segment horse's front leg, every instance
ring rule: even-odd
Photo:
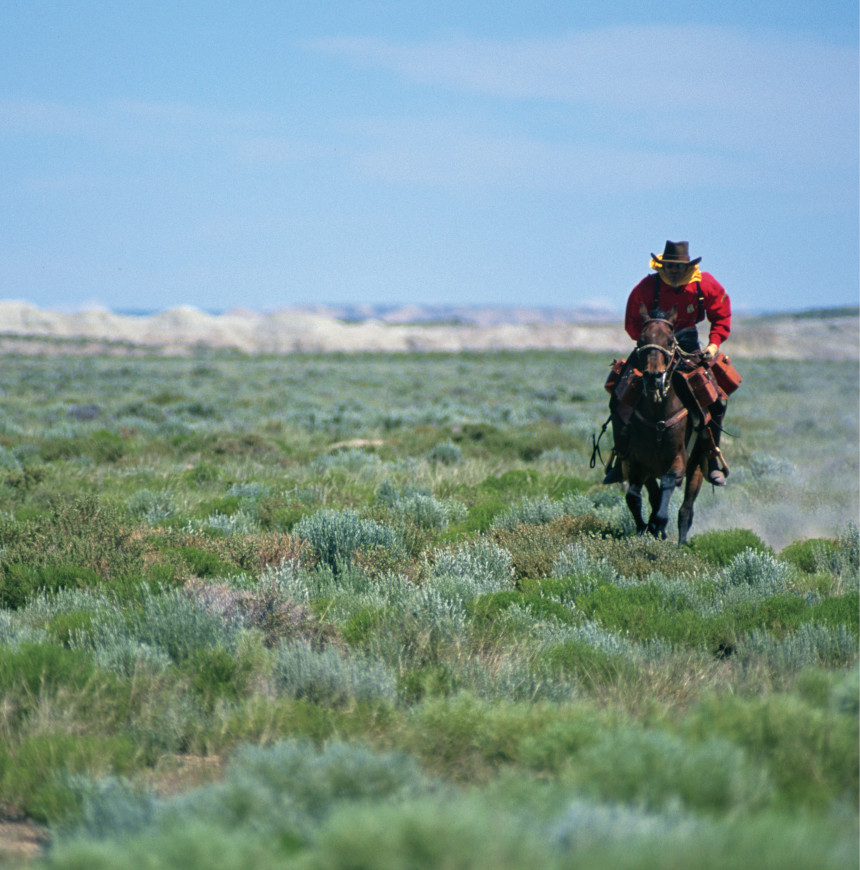
[[[670,500],[675,489],[680,483],[680,478],[671,470],[660,478],[659,491],[656,486],[652,502],[653,507],[648,526],[648,531],[656,537],[666,538],[666,528],[668,524]]]
[[[635,523],[638,534],[643,534],[647,527],[642,515],[642,483],[630,483],[625,497],[627,504]]]

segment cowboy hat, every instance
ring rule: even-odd
[[[651,258],[661,264],[668,263],[684,263],[693,266],[698,264],[703,258],[699,257],[691,261],[689,255],[689,242],[685,241],[673,242],[667,240],[665,246],[662,256],[657,256],[652,251]]]

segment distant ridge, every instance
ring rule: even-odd
[[[370,306],[293,308],[263,313],[238,308],[218,315],[184,305],[146,315],[117,314],[98,307],[71,314],[43,310],[22,301],[0,301],[0,353],[157,354],[186,354],[205,348],[233,350],[251,354],[396,352],[447,352],[517,350],[580,350],[605,353],[609,359],[630,353],[631,343],[619,314],[580,309],[542,309],[487,307],[408,306],[384,310]],[[764,357],[794,359],[858,360],[858,313],[846,314],[847,308],[813,314],[736,316],[726,351],[733,357]]]
[[[549,307],[422,305],[415,304],[396,306],[368,305],[326,305],[304,306],[293,309],[312,314],[319,314],[347,322],[361,322],[372,319],[391,324],[435,323],[446,324],[460,323],[481,326],[493,326],[505,324],[536,324],[585,323],[608,322],[616,320],[621,316],[621,312],[609,306],[586,306],[559,308]]]
[[[332,304],[296,306],[264,312],[245,312],[270,314],[283,311],[322,316],[348,323],[375,321],[391,324],[429,324],[490,326],[506,324],[551,323],[590,323],[615,321],[622,316],[621,312],[609,306],[550,307],[498,306],[405,305]],[[132,317],[154,316],[163,309],[124,309],[114,309],[113,314]],[[215,316],[234,314],[238,309],[202,309],[203,313]]]
[[[362,323],[368,321],[402,325],[421,324],[493,326],[507,324],[613,323],[621,321],[623,311],[607,306],[594,305],[574,307],[477,306],[426,305],[319,304],[258,311],[237,308],[223,309],[196,309],[209,316],[220,316],[238,314],[249,316],[269,315],[280,312],[292,312],[327,317],[347,323]],[[735,310],[735,315],[742,317],[787,317],[802,318],[853,317],[860,316],[860,306],[835,306],[786,311],[765,311]],[[109,312],[126,317],[151,317],[171,309],[139,309],[119,308]],[[80,311],[67,313],[82,313],[92,309],[85,308]]]

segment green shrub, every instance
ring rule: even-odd
[[[126,445],[122,438],[115,433],[105,430],[99,430],[90,434],[74,437],[58,437],[46,439],[40,446],[40,456],[46,462],[70,459],[80,456],[86,456],[99,463],[113,463],[119,460],[126,452]]]
[[[177,512],[173,493],[165,491],[159,492],[154,492],[146,488],[143,488],[135,491],[128,500],[127,505],[129,512],[132,516],[145,519],[148,524],[156,525],[172,517]]]
[[[506,509],[507,505],[502,499],[481,499],[468,507],[466,519],[452,528],[455,535],[455,539],[459,539],[462,535],[478,532],[484,532],[490,529],[496,517]]]
[[[521,525],[538,525],[548,523],[564,515],[564,509],[561,503],[546,496],[540,497],[527,497],[522,499],[519,504],[512,506],[494,520],[492,527],[494,529],[511,531]]]
[[[400,753],[377,753],[363,746],[334,741],[320,750],[307,740],[281,741],[269,747],[242,746],[232,756],[223,781],[190,794],[175,807],[165,806],[183,825],[200,821],[238,833],[246,829],[291,851],[311,841],[319,824],[340,806],[353,808],[361,802],[386,799],[397,800],[427,790],[429,782],[414,760]]]
[[[145,570],[145,548],[143,540],[125,525],[117,510],[91,496],[73,499],[58,496],[51,499],[47,512],[39,514],[28,521],[7,524],[4,530],[4,547],[0,557],[0,606],[20,607],[29,595],[40,588],[57,589],[71,586],[92,588],[106,583],[122,591],[139,581]]]
[[[493,532],[492,539],[501,547],[510,553],[518,582],[527,579],[536,579],[550,576],[559,553],[570,539],[570,532],[564,527],[552,523],[538,525],[526,524],[503,530],[498,529]]]
[[[733,557],[722,570],[720,576],[728,590],[739,590],[744,593],[760,596],[774,595],[790,591],[792,582],[792,570],[789,565],[778,560],[769,553],[748,548]]]
[[[562,603],[538,592],[525,593],[515,590],[509,590],[484,595],[467,604],[467,610],[478,628],[487,628],[499,619],[512,605],[525,610],[536,620],[553,620],[565,624],[573,624],[579,620],[573,611]]]
[[[575,604],[579,612],[610,630],[641,640],[661,638],[673,644],[696,648],[703,647],[723,655],[733,653],[744,636],[754,631],[774,633],[779,637],[804,625],[820,620],[828,613],[835,623],[835,615],[850,610],[851,605],[836,607],[825,603],[811,607],[805,599],[787,593],[763,597],[757,593],[747,597],[731,596],[717,606],[708,605],[692,596],[688,597],[661,583],[652,582],[622,587],[604,583],[576,588]],[[555,589],[555,584],[541,583],[545,593]],[[846,639],[853,636],[842,626]]]
[[[566,545],[559,553],[553,565],[551,577],[560,579],[569,578],[575,581],[577,586],[593,586],[600,582],[612,583],[617,580],[617,574],[615,570],[605,557],[597,558],[591,556],[585,546],[580,543]]]
[[[462,459],[462,448],[458,445],[450,441],[437,443],[426,455],[431,463],[440,463],[448,466],[458,464]]]
[[[145,867],[149,870],[173,870],[178,867],[188,870],[242,870],[246,868],[276,868],[283,865],[283,857],[273,843],[261,840],[258,834],[250,831],[234,832],[225,831],[210,823],[195,822],[183,824],[166,824],[156,831],[146,830],[125,837],[107,841],[79,839],[60,844],[51,851],[50,866],[58,870],[119,870],[132,867]]]
[[[95,669],[91,655],[79,650],[70,650],[53,644],[27,642],[20,645],[14,650],[5,650],[0,659],[0,691],[26,695],[29,701],[35,700],[41,691],[51,691],[61,687],[73,689],[82,689],[94,674]]]
[[[744,748],[751,760],[766,765],[782,803],[792,806],[825,809],[840,798],[856,803],[860,765],[857,717],[835,710],[822,710],[793,695],[772,694],[761,698],[747,698],[724,696],[707,698],[694,709],[684,723],[685,731],[700,738],[716,735]]]
[[[425,698],[446,697],[455,694],[463,685],[463,681],[447,663],[425,663],[403,670],[398,677],[398,696],[408,703],[414,703]]]
[[[528,768],[541,773],[559,774],[576,764],[577,754],[587,747],[597,744],[607,730],[616,727],[615,714],[610,711],[602,711],[580,703],[559,710],[556,715],[550,716],[532,733],[524,737],[518,748],[519,759]]]
[[[240,508],[243,499],[237,496],[227,495],[212,499],[208,499],[200,503],[194,511],[194,515],[200,518],[205,518],[213,514],[232,515],[236,513]]]
[[[743,750],[724,739],[713,737],[698,744],[691,744],[669,733],[634,729],[622,729],[608,735],[596,745],[584,749],[578,754],[572,776],[579,787],[606,800],[623,802],[658,810],[679,799],[685,807],[699,811],[722,812],[759,809],[770,801],[773,788],[765,770],[751,761]]]
[[[766,631],[759,629],[753,630],[740,646],[739,652],[742,660],[749,660],[757,657],[765,660],[771,668],[784,672],[795,672],[810,667],[842,667],[856,662],[858,653],[856,636],[843,625],[833,627],[826,625],[806,623],[781,638],[776,638]]]
[[[701,533],[691,537],[689,541],[689,548],[701,559],[708,563],[717,567],[725,567],[737,556],[747,550],[772,555],[773,551],[760,537],[750,530],[746,529],[728,529]]]
[[[97,588],[101,579],[92,568],[71,564],[32,565],[20,562],[12,562],[2,567],[0,575],[0,602],[4,606],[12,608],[22,607],[27,601],[42,590],[54,591],[64,589]]]
[[[221,479],[221,471],[218,466],[205,460],[201,460],[191,468],[184,472],[184,477],[190,482],[198,486],[216,482]],[[198,449],[192,446],[191,450]]]
[[[694,867],[698,870],[722,870],[743,865],[755,854],[757,867],[775,870],[790,867],[800,870],[828,870],[856,866],[856,833],[849,824],[822,824],[821,820],[764,813],[751,816],[745,813],[720,821],[689,814],[673,808],[658,812],[617,804],[602,804],[578,799],[571,804],[552,830],[553,838],[565,852],[566,866],[576,866],[578,870],[598,870],[609,867],[625,870],[645,870]]]
[[[83,455],[85,451],[84,439],[73,437],[54,437],[42,440],[39,450],[40,458],[47,463],[70,459]]]
[[[830,694],[830,707],[837,712],[851,716],[857,719],[860,714],[860,672],[856,666],[840,676]]]
[[[793,564],[806,573],[811,573],[828,568],[839,545],[834,539],[814,538],[793,542],[780,551],[779,558]]]
[[[421,529],[439,530],[447,527],[450,523],[462,521],[466,516],[466,508],[460,503],[453,500],[437,500],[429,491],[411,486],[402,487],[398,490],[387,481],[377,489],[374,502],[384,508],[389,515],[398,520],[410,522]]]
[[[136,657],[140,654],[157,662],[168,656],[173,662],[185,662],[199,650],[217,648],[232,649],[235,645],[237,626],[225,622],[218,614],[209,612],[201,602],[180,589],[172,589],[156,594],[144,588],[141,601],[125,611],[108,610],[95,616],[87,636],[79,635],[76,642],[84,648],[93,650],[101,662],[121,671],[133,666]]]
[[[573,677],[584,685],[590,687],[608,684],[616,682],[621,674],[633,675],[635,668],[626,656],[618,653],[611,653],[580,640],[568,640],[551,647],[541,654],[536,665],[540,668],[545,668],[554,673],[559,672],[565,676]]]
[[[453,548],[436,549],[424,567],[427,581],[445,595],[467,600],[486,593],[512,588],[514,583],[514,569],[510,552],[490,541],[480,539]]]
[[[356,655],[346,656],[341,649],[333,647],[315,649],[305,642],[299,641],[283,645],[278,652],[274,672],[275,682],[278,690],[294,698],[337,707],[349,706],[362,702],[380,702],[393,701],[396,693],[396,679],[383,663]]]
[[[134,791],[115,779],[103,784],[82,783],[79,777],[73,780],[82,806],[75,826],[51,852],[52,867],[118,867],[127,866],[212,868],[281,867],[288,856],[319,841],[321,826],[342,808],[354,814],[360,806],[383,807],[389,801],[395,805],[428,791],[431,784],[410,758],[397,753],[377,753],[363,747],[334,742],[320,750],[308,741],[288,741],[265,748],[245,746],[233,753],[223,781],[172,799],[155,799],[148,793]],[[254,843],[266,843],[265,852]]]
[[[75,638],[82,634],[86,636],[92,625],[94,614],[90,611],[82,610],[59,613],[52,618],[45,627],[46,633],[51,640],[67,648],[73,645]]]
[[[484,781],[491,772],[518,759],[524,741],[547,726],[556,714],[554,708],[532,703],[514,703],[504,700],[484,701],[465,691],[448,698],[428,698],[414,707],[409,713],[402,732],[398,736],[398,744],[419,758],[427,769],[458,781]]]
[[[478,485],[478,491],[503,495],[509,500],[515,496],[524,497],[537,486],[539,475],[537,471],[529,469],[511,469],[500,474],[486,477]]]
[[[696,578],[704,574],[707,566],[685,548],[679,548],[675,542],[648,537],[621,537],[617,534],[584,535],[577,540],[592,559],[607,563],[622,578],[646,580],[656,572],[668,577],[683,578]]]
[[[591,482],[580,477],[562,474],[541,475],[540,485],[546,489],[548,495],[553,498],[562,500],[567,510],[573,499],[565,497],[585,494],[592,486]],[[547,453],[541,458],[547,458]]]
[[[99,779],[79,774],[66,774],[63,778],[63,784],[69,791],[76,809],[64,820],[64,824],[57,830],[63,834],[57,840],[82,839],[104,840],[111,838],[126,838],[131,834],[148,827],[155,822],[158,803],[153,792],[132,784],[130,780],[115,776],[109,776]]]
[[[174,548],[174,552],[181,556],[190,573],[198,577],[223,577],[235,573],[235,567],[222,560],[219,556],[212,552],[191,546]]]
[[[88,440],[86,446],[87,453],[97,462],[103,463],[107,462],[111,463],[116,462],[126,454],[126,444],[122,438],[115,433],[105,430],[100,430],[93,433]]]
[[[461,870],[481,870],[491,867],[501,870],[524,870],[528,868],[552,868],[555,857],[549,845],[541,841],[541,836],[518,817],[482,806],[478,801],[456,800],[429,800],[371,807],[359,807],[341,810],[327,822],[309,859],[308,867],[322,870],[401,870],[405,868],[457,868]]]
[[[294,528],[294,534],[307,540],[319,556],[320,560],[337,573],[342,567],[350,562],[356,552],[368,552],[378,547],[402,552],[402,543],[394,530],[382,524],[362,518],[354,510],[321,510],[299,521]]]
[[[374,635],[386,628],[394,615],[390,609],[367,605],[361,607],[351,615],[341,629],[343,638],[351,647],[367,647]]]
[[[79,805],[74,792],[64,780],[65,774],[76,773],[94,777],[132,772],[140,764],[140,752],[134,741],[126,735],[102,735],[47,733],[30,735],[0,751],[0,786],[3,802],[12,805],[21,813],[41,822],[58,822],[75,813]]]
[[[246,691],[250,674],[250,664],[232,652],[220,647],[196,649],[186,663],[191,677],[191,687],[200,697],[203,708],[208,711],[212,710],[217,700],[237,701]]]
[[[657,637],[691,646],[698,646],[707,642],[708,633],[705,620],[681,602],[668,600],[662,590],[653,582],[623,588],[608,584],[600,584],[591,590],[576,597],[576,606],[585,617],[598,623],[605,628],[641,640]]]

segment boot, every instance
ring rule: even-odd
[[[624,477],[621,456],[613,449],[610,459],[606,467],[606,473],[602,483],[608,485],[608,484],[623,483]]]
[[[712,485],[719,486],[726,486],[726,478],[720,460],[717,456],[713,456],[708,459],[708,466],[707,479]]]

